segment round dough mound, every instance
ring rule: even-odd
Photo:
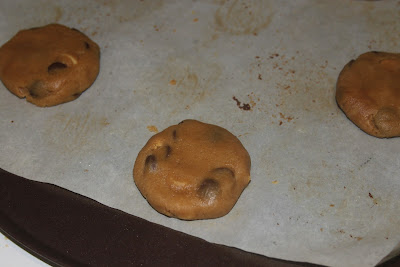
[[[81,32],[75,29],[71,29],[65,26],[57,24],[51,24],[43,27],[29,29],[20,31],[11,39],[0,48],[0,78],[9,91],[21,98],[25,97],[27,101],[41,107],[52,106],[71,101],[79,97],[83,91],[90,87],[95,80],[99,72],[100,49],[98,45]]]
[[[400,136],[400,54],[381,52],[368,52],[361,55],[355,60],[351,60],[342,70],[338,78],[336,89],[336,99],[339,106],[350,120],[357,125],[360,129],[373,136],[381,138],[386,138]]]
[[[135,163],[133,173],[135,183],[142,194],[153,208],[159,212],[168,216],[186,220],[209,219],[224,216],[232,209],[243,191],[250,181],[250,169],[251,163],[249,154],[238,139],[227,130],[217,126],[193,120],[186,120],[177,125],[174,125],[155,135],[151,138],[139,153]]]

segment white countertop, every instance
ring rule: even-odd
[[[25,266],[34,267],[39,267],[50,266],[24,250],[14,243],[4,235],[0,233],[0,266],[17,267],[27,267]]]

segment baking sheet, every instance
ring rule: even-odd
[[[0,84],[0,166],[6,170],[25,177],[55,184],[94,199],[104,204],[213,242],[232,246],[271,257],[336,266],[374,266],[400,244],[400,204],[397,197],[400,193],[399,160],[400,143],[398,138],[378,139],[361,132],[338,108],[334,98],[336,78],[343,66],[361,53],[371,50],[398,52],[400,24],[400,5],[398,1],[363,2],[331,1],[47,1],[36,1],[1,1],[0,6],[0,43],[6,42],[20,29],[58,22],[83,31],[99,44],[102,52],[100,73],[94,85],[75,101],[50,108],[39,108],[15,97]],[[221,219],[187,222],[165,217],[152,209],[134,185],[132,175],[133,164],[138,152],[155,132],[189,118],[219,125],[237,135],[252,157],[252,181],[230,213]]]

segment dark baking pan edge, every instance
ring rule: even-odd
[[[235,248],[211,243],[199,238],[156,224],[107,206],[81,195],[72,192],[52,184],[37,182],[21,177],[0,169],[0,231],[12,241],[31,254],[49,264],[55,266],[83,266],[87,265],[100,266],[158,265],[165,266],[278,266],[286,267],[293,266],[318,266],[313,264],[280,260],[248,252]],[[398,266],[400,262],[400,256],[385,263],[384,266]]]

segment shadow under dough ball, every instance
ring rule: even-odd
[[[231,210],[250,181],[250,171],[251,163],[250,156],[237,137],[225,129],[218,126],[204,123],[194,120],[185,120],[179,124],[171,126],[150,138],[146,144],[139,153],[135,162],[133,173],[135,183],[142,194],[153,208],[164,215],[186,220],[209,219],[224,216]]]
[[[7,89],[20,98],[26,98],[27,101],[39,106],[44,107],[53,106],[74,100],[79,97],[82,93],[93,84],[99,72],[100,50],[99,46],[80,31],[58,24],[50,24],[45,26],[23,30],[20,31],[0,48],[0,78]]]

